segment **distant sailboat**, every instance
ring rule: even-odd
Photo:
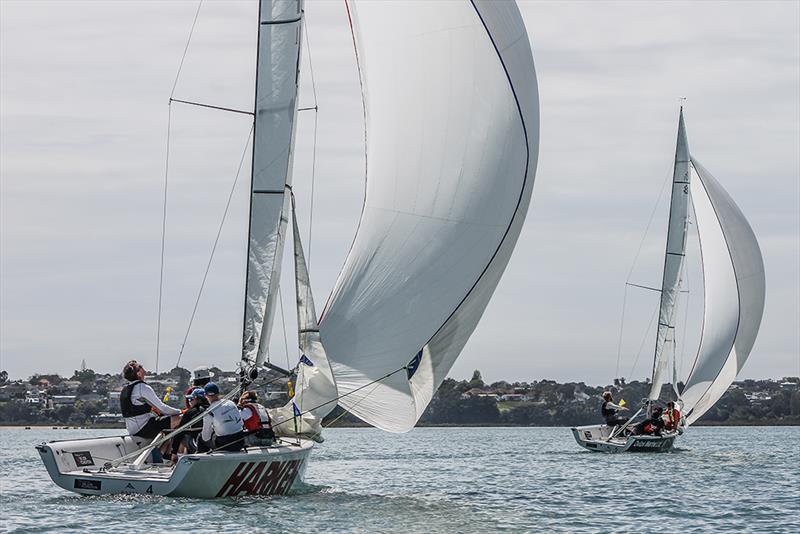
[[[369,423],[390,432],[406,432],[414,426],[474,330],[512,254],[530,202],[538,155],[538,90],[529,40],[516,3],[486,1],[438,2],[347,2],[365,101],[367,188],[359,228],[319,326],[290,191],[301,37],[304,15],[302,0],[261,0],[260,7],[249,240],[241,367],[244,385],[256,379],[266,359],[275,306],[286,227],[292,214],[300,353],[295,394],[287,405],[271,412],[279,440],[271,447],[250,447],[240,453],[187,454],[173,468],[144,463],[155,442],[127,436],[48,442],[37,447],[52,479],[61,487],[81,494],[137,493],[208,498],[246,494],[283,494],[301,480],[322,419],[338,404]]]
[[[723,395],[747,360],[756,338],[763,313],[765,297],[765,280],[762,256],[754,233],[738,206],[712,175],[690,154],[682,108],[679,119],[673,181],[651,387],[645,410],[656,404],[668,377],[669,357],[673,354],[672,385],[677,389],[678,378],[674,355],[675,333],[675,310],[683,279],[690,198],[699,237],[704,281],[704,311],[702,335],[696,358],[678,400],[683,416],[683,427],[687,427],[699,419]],[[605,452],[644,451],[665,451],[670,449],[680,432],[667,432],[660,436],[628,436],[623,426],[610,428],[606,424],[572,428],[576,441],[587,449]]]

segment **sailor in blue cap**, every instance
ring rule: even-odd
[[[188,453],[192,454],[197,452],[196,438],[203,424],[202,419],[198,419],[188,428],[178,433],[172,440],[171,457],[173,463],[177,462],[179,453]],[[205,398],[205,394],[204,389],[199,387],[193,389],[190,393],[186,395],[186,401],[189,407],[182,416],[179,425],[180,426],[188,425],[191,420],[195,419],[207,409],[209,405]]]

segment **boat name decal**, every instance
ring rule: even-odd
[[[302,460],[289,460],[291,461],[253,462],[240,462],[215,497],[234,496],[242,494],[253,495],[281,495],[286,493],[292,485],[302,465]]]
[[[636,440],[633,447],[636,448],[663,448],[669,446],[672,442],[669,440],[660,440],[656,441],[644,440]]]
[[[102,484],[101,481],[96,480],[78,479],[74,479],[74,488],[79,489],[97,491],[101,491]]]

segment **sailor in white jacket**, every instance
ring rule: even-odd
[[[198,447],[201,452],[211,450],[240,451],[244,446],[244,439],[243,424],[239,409],[233,402],[227,399],[219,399],[219,388],[214,382],[209,382],[204,388],[206,398],[210,404],[203,418],[203,426]]]
[[[145,368],[133,359],[123,367],[123,375],[129,382],[120,393],[120,400],[121,410],[129,435],[152,439],[161,432],[177,425],[179,418],[180,410],[167,405],[161,401],[150,386],[144,382]],[[159,416],[153,412],[152,407],[163,415]]]

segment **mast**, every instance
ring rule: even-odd
[[[256,69],[254,140],[251,171],[251,192],[242,345],[242,364],[245,369],[260,365],[266,357],[275,309],[285,237],[291,185],[292,160],[297,108],[297,93],[303,13],[303,0],[261,0],[259,4],[259,22]]]
[[[682,106],[681,106],[679,118],[668,227],[660,301],[658,327],[657,327],[651,390],[648,397],[651,401],[658,399],[667,374],[668,352],[664,350],[667,344],[674,345],[675,311],[680,289],[685,254],[690,178],[689,166],[690,162],[688,143],[685,127]]]

